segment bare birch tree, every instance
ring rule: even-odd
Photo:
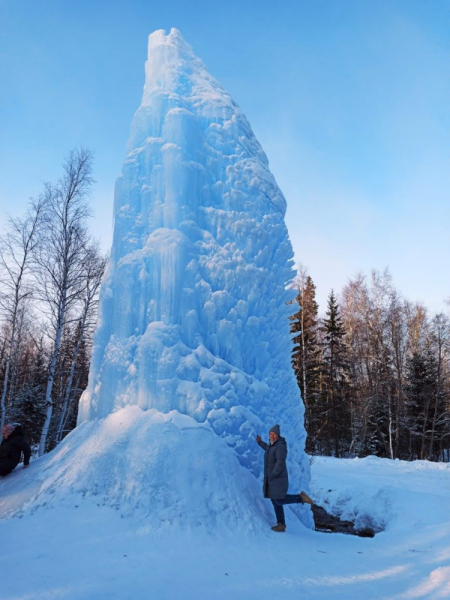
[[[97,312],[99,290],[106,265],[107,259],[101,255],[97,245],[93,244],[87,249],[83,265],[83,270],[82,274],[84,283],[82,292],[81,303],[81,311],[78,317],[78,323],[76,333],[76,339],[71,358],[68,376],[65,386],[59,414],[55,437],[55,443],[57,444],[61,441],[70,406],[69,405],[73,387],[75,371],[80,351],[85,341],[87,336],[92,330],[95,325]]]
[[[23,312],[26,301],[32,297],[33,289],[29,277],[31,258],[38,248],[39,238],[39,231],[42,221],[44,203],[42,198],[35,202],[31,202],[27,212],[24,218],[9,219],[7,232],[0,242],[0,310],[3,317],[8,325],[9,335],[7,342],[5,373],[3,383],[0,403],[1,411],[1,427],[5,426],[6,402],[19,320]]]
[[[92,153],[88,150],[81,148],[72,151],[63,166],[63,175],[56,185],[46,184],[45,195],[45,226],[43,230],[42,242],[34,256],[36,265],[37,285],[39,289],[41,301],[47,313],[49,325],[48,333],[51,343],[45,400],[46,408],[46,417],[42,431],[39,449],[39,456],[44,454],[53,411],[52,389],[55,378],[57,362],[61,347],[63,332],[68,323],[73,322],[73,314],[81,299],[85,285],[85,263],[90,244],[87,227],[87,219],[89,215],[87,200],[93,182],[92,173]]]

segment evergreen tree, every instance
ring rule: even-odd
[[[370,371],[371,377],[371,385],[368,416],[367,422],[366,446],[364,449],[364,454],[376,455],[382,457],[394,458],[393,453],[392,443],[394,431],[394,409],[392,400],[395,396],[394,379],[392,371],[392,359],[389,350],[386,346],[380,344],[376,356],[378,360],[371,360],[371,367]]]
[[[319,377],[318,371],[319,357],[320,352],[318,347],[317,340],[318,306],[315,300],[315,286],[310,276],[307,276],[304,287],[300,289],[296,299],[301,309],[293,316],[292,332],[299,333],[294,339],[293,361],[292,361],[304,402],[308,406],[310,398],[316,390]]]
[[[435,397],[432,409],[431,420],[431,428],[429,434],[428,460],[448,460],[450,436],[450,319],[441,313],[434,317],[432,321],[430,334],[432,351],[435,362]]]
[[[349,372],[350,368],[346,346],[344,340],[346,333],[340,315],[339,308],[333,290],[329,296],[326,317],[323,321],[321,329],[323,336],[323,347],[322,360],[323,364],[322,375],[321,398],[317,405],[318,410],[315,417],[318,422],[318,437],[327,453],[333,453],[337,458],[344,452],[348,451],[350,434],[350,395]]]
[[[429,346],[422,350],[416,350],[407,362],[407,372],[405,390],[408,426],[409,432],[409,449],[410,459],[427,458],[428,452],[428,446],[427,442],[432,428],[432,419],[435,407],[435,403],[441,400],[437,395],[436,383],[437,377],[437,364]]]
[[[8,414],[8,420],[12,422],[17,422],[21,424],[27,439],[31,446],[37,448],[39,441],[42,428],[45,418],[46,409],[45,402],[45,395],[47,376],[47,370],[41,353],[38,351],[35,357],[34,363],[28,377],[19,390],[11,408]]]
[[[318,306],[315,299],[316,289],[312,279],[303,268],[300,272],[300,277],[296,280],[298,292],[296,300],[300,309],[292,318],[291,332],[298,334],[294,337],[294,345],[292,359],[292,363],[305,407],[305,423],[308,434],[307,443],[307,449],[312,452],[316,451],[314,420],[315,405],[318,399],[320,391],[320,350],[317,339],[318,317]]]
[[[76,365],[73,384],[71,391],[62,437],[63,437],[76,427],[78,412],[79,401],[82,393],[87,388],[90,363],[90,345],[88,349],[87,342],[82,339],[76,361]]]
[[[46,452],[51,451],[57,444],[56,436],[57,434],[57,424],[62,408],[62,404],[67,382],[73,348],[73,337],[74,333],[72,327],[68,325],[63,331],[61,345],[55,370],[54,381],[52,391],[53,412],[46,443]]]

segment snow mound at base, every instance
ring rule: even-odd
[[[267,530],[267,525],[274,520],[269,502],[262,497],[261,484],[250,471],[241,466],[233,450],[206,425],[200,424],[192,418],[174,411],[165,415],[155,410],[143,411],[136,406],[129,406],[110,415],[104,419],[85,423],[72,432],[53,452],[38,461],[30,468],[9,484],[11,494],[22,497],[20,505],[10,506],[9,514],[31,512],[45,506],[76,505],[82,500],[114,507],[125,517],[136,517],[151,528],[157,528],[172,524],[188,529],[202,526],[213,532],[218,529],[248,531]],[[311,526],[310,514],[307,508],[298,507],[295,512],[306,525]],[[29,499],[25,492],[19,493],[20,485],[24,485],[25,475],[28,479]]]

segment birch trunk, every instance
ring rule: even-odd
[[[51,421],[53,410],[52,390],[56,371],[56,367],[61,345],[63,328],[65,317],[66,307],[63,305],[57,328],[55,342],[51,360],[49,367],[49,372],[47,381],[45,401],[46,407],[46,416],[42,430],[38,454],[41,457],[45,452],[46,443]]]

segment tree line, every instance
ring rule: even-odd
[[[99,289],[106,262],[88,228],[90,212],[88,199],[93,184],[91,152],[83,147],[72,150],[64,163],[60,179],[55,183],[46,183],[38,198],[29,202],[25,215],[18,218],[10,218],[0,238],[0,418],[2,427],[7,422],[18,422],[22,425],[31,444],[39,455],[56,446],[75,425],[79,398],[87,383],[90,350],[97,311]]]
[[[294,283],[299,310],[292,318],[291,329],[295,338],[292,362],[305,406],[305,421],[307,432],[307,451],[312,454],[333,455],[338,457],[376,455],[382,457],[406,459],[450,460],[450,322],[446,313],[431,315],[422,304],[409,302],[401,297],[395,288],[388,270],[383,272],[373,271],[369,276],[359,275],[349,280],[337,297],[332,290],[329,296],[325,316],[320,319],[314,282],[304,267],[300,266]]]

